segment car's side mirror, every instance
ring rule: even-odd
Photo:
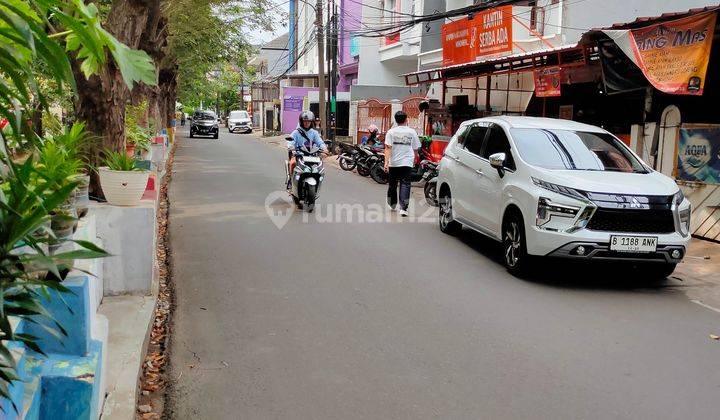
[[[506,153],[496,153],[489,156],[489,161],[491,166],[497,170],[500,177],[504,177],[504,169],[503,169],[506,159]]]

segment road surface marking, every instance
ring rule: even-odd
[[[694,299],[690,301],[692,302],[706,308],[716,312],[719,313],[720,313],[720,309],[714,307],[706,304],[698,300],[694,300]]]

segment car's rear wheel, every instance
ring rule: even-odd
[[[450,235],[454,235],[460,232],[462,225],[454,219],[452,207],[452,199],[449,191],[443,191],[442,195],[439,201],[439,227],[442,232]]]
[[[526,240],[522,216],[516,211],[508,214],[503,224],[502,235],[503,255],[503,259],[505,266],[509,272],[516,275],[525,274],[530,263],[530,257],[527,252]]]
[[[194,136],[194,134],[192,130],[191,129],[189,136],[191,138],[195,137]]]
[[[219,138],[219,134],[217,133],[215,133],[213,137],[214,139],[218,139]]]

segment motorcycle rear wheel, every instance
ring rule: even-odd
[[[383,166],[383,162],[379,162],[372,166],[370,171],[370,175],[374,181],[380,184],[388,184],[388,175]]]
[[[424,186],[424,195],[426,199],[427,204],[434,207],[438,207],[437,194],[437,181],[430,182],[428,179]]]
[[[359,164],[358,162],[357,167],[357,173],[362,176],[365,177],[369,176],[370,174],[370,167],[369,167],[364,164]]]
[[[340,155],[339,161],[339,165],[343,170],[348,171],[352,171],[357,166],[357,162],[353,159],[351,158],[349,154],[345,153],[344,153]]]

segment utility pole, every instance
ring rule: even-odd
[[[316,17],[318,56],[318,74],[319,84],[318,88],[319,98],[319,117],[321,118],[320,129],[320,133],[322,137],[325,137],[327,124],[326,120],[325,85],[325,54],[323,28],[323,9],[322,0],[317,0],[315,9],[316,13]]]
[[[245,109],[244,98],[244,78],[242,73],[241,71],[240,78],[240,109],[243,110]]]
[[[332,2],[333,7],[332,28],[332,43],[330,61],[330,65],[332,69],[331,73],[329,94],[330,106],[329,119],[328,117],[329,124],[332,128],[329,136],[331,141],[334,142],[335,140],[337,128],[337,102],[338,66],[338,13],[337,6],[334,0]]]

